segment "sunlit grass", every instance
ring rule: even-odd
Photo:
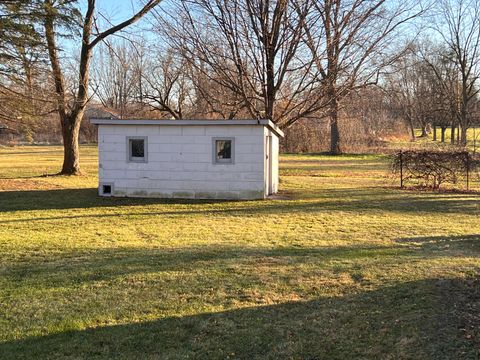
[[[442,144],[441,139],[441,130],[438,126],[436,130],[437,140],[433,141],[434,136],[433,131],[425,137],[421,137],[421,129],[416,129],[415,132],[416,137],[417,137],[415,142],[403,142],[391,143],[390,146],[395,148],[399,146],[416,147],[434,148],[445,149],[452,149],[451,138],[451,129],[447,128],[445,132],[445,140]],[[475,128],[471,128],[467,130],[467,146],[470,151],[474,151],[478,152],[480,148],[480,126]],[[454,140],[457,141],[457,132]],[[457,147],[458,145],[454,143],[453,147]]]
[[[261,201],[166,201],[151,199],[117,199],[96,197],[96,147],[82,147],[82,177],[41,177],[59,171],[62,150],[57,147],[0,148],[0,293],[0,358],[82,358],[249,359],[442,358],[477,358],[478,346],[469,336],[469,309],[479,302],[467,297],[475,288],[480,266],[480,196],[473,194],[449,194],[400,191],[388,173],[387,158],[375,155],[329,157],[322,155],[282,155],[281,160],[281,192],[277,199]]]

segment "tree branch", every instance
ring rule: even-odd
[[[119,24],[112,27],[105,31],[100,33],[94,40],[90,42],[89,47],[91,48],[95,47],[98,43],[107,37],[125,28],[141,19],[145,15],[152,9],[159,4],[163,0],[149,0],[144,7],[130,18]]]

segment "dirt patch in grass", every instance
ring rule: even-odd
[[[31,178],[25,179],[0,179],[0,191],[20,191],[41,190],[51,190],[52,188],[56,189],[63,188],[59,185],[57,185],[43,181],[42,181],[40,177],[36,179]]]

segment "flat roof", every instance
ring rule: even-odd
[[[223,120],[192,119],[172,120],[160,120],[138,119],[117,119],[93,118],[89,122],[98,125],[175,125],[179,126],[192,125],[206,125],[210,126],[221,125],[259,125],[266,126],[280,137],[284,137],[283,131],[275,124],[270,120],[265,119],[257,120],[253,119]]]

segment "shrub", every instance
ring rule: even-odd
[[[477,163],[470,153],[466,151],[438,151],[412,150],[410,151],[400,151],[394,154],[392,158],[392,169],[394,173],[400,176],[401,187],[409,182],[419,186],[435,189],[439,189],[442,184],[457,184],[462,180],[466,181],[467,189],[470,176],[477,167]]]

